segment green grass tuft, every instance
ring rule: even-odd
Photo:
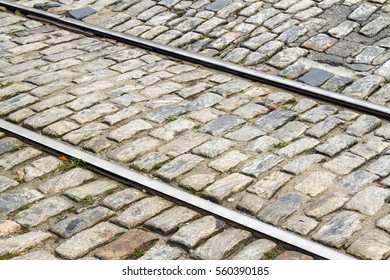
[[[71,169],[77,167],[85,166],[85,162],[82,160],[77,158],[71,157],[64,160],[60,163],[59,164],[55,171],[58,172],[58,171]]]
[[[279,255],[286,251],[284,248],[279,245],[277,246],[265,254],[262,258],[262,260],[273,260]]]
[[[174,116],[169,116],[165,118],[165,121],[170,122],[177,120],[178,117],[173,115]]]
[[[0,86],[0,88],[5,88],[10,86],[14,83],[10,81],[10,82],[1,83]]]
[[[85,196],[85,197],[81,199],[80,198],[78,202],[84,205],[92,205],[94,202],[94,200],[92,196],[90,195],[89,195]]]
[[[7,254],[0,255],[0,260],[10,260],[15,257],[18,256],[12,253],[5,253]]]
[[[153,170],[157,170],[161,168],[163,165],[162,163],[157,163],[153,166]]]
[[[18,210],[19,211],[23,211],[28,209],[32,206],[30,205],[32,204],[29,203],[25,204],[19,207]]]
[[[288,144],[286,142],[282,141],[276,144],[273,144],[272,147],[276,149],[280,149],[286,147]]]
[[[139,249],[135,251],[130,255],[132,255],[132,259],[137,259],[141,257],[145,254],[144,250],[140,249]]]

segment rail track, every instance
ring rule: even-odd
[[[252,233],[256,238],[267,238],[281,245],[290,250],[299,251],[311,256],[316,259],[354,259],[353,257],[342,253],[321,244],[280,229],[251,217],[226,208],[210,201],[173,187],[161,182],[139,174],[124,167],[44,136],[4,120],[0,120],[0,130],[6,133],[52,154],[63,155],[80,159],[86,163],[88,168],[102,175],[139,189],[144,189],[152,194],[171,201],[179,205],[193,209],[204,215],[211,215],[226,222],[234,228],[241,228]],[[27,17],[36,20],[41,20],[65,29],[89,35],[112,39],[141,48],[173,57],[185,61],[198,64],[255,81],[264,83],[296,93],[308,96],[347,108],[354,109],[362,113],[375,115],[386,120],[390,119],[390,108],[295,82],[266,74],[237,65],[220,61],[131,36],[71,19],[58,17],[49,13],[9,3],[5,1],[0,1],[0,5],[12,11],[19,11]]]
[[[202,55],[183,50],[154,42],[90,24],[77,20],[62,17],[43,11],[4,1],[0,1],[0,5],[4,6],[13,11],[17,10],[22,13],[31,18],[44,21],[72,31],[86,32],[88,34],[116,40],[128,44],[183,60],[202,65],[256,81],[261,82],[308,96],[335,104],[358,110],[364,113],[372,114],[386,119],[390,119],[390,108],[385,106],[372,103],[367,101],[336,93],[326,90],[276,76],[264,73],[231,63],[215,59]]]

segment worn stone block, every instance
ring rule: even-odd
[[[335,217],[324,225],[313,235],[313,239],[325,244],[333,247],[340,248],[344,245],[355,232],[359,231],[362,227],[361,223],[365,219],[362,215],[355,212],[349,211],[343,211],[338,213]]]
[[[233,252],[243,243],[247,241],[251,238],[251,234],[249,232],[237,229],[228,229],[206,241],[205,243],[200,246],[192,253],[192,257],[197,258],[195,259],[212,260],[223,259]]]

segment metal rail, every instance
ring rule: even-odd
[[[170,186],[154,179],[144,176],[119,165],[102,159],[73,147],[47,137],[6,121],[0,118],[0,131],[4,131],[6,134],[14,136],[33,145],[37,146],[50,153],[65,155],[83,160],[88,165],[86,166],[103,175],[108,175],[113,178],[139,188],[145,189],[152,193],[162,196],[168,199],[210,215],[216,216],[231,224],[245,229],[259,236],[265,236],[277,241],[309,253],[322,259],[339,260],[347,260],[356,259],[351,256],[342,253],[318,243],[304,238],[260,221],[197,196]]]
[[[38,16],[42,20],[43,20],[59,26],[62,28],[70,28],[74,32],[76,28],[82,32],[87,32],[101,37],[113,39],[122,42],[187,61],[230,73],[235,75],[279,87],[293,92],[312,97],[353,109],[366,113],[372,114],[385,119],[390,120],[390,108],[363,100],[344,95],[283,78],[278,76],[268,74],[231,63],[223,61],[158,43],[101,27],[70,18],[64,18],[47,12],[0,0],[0,5],[5,7],[10,10],[15,11],[17,10],[22,13],[27,15],[32,14],[36,20]]]

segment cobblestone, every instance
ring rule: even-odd
[[[357,143],[357,139],[354,137],[348,135],[342,134],[333,137],[329,139],[323,144],[320,145],[316,147],[316,150],[321,153],[325,154],[331,157],[333,157],[340,153],[342,151],[349,148]]]
[[[100,259],[109,260],[117,260],[126,259],[132,256],[134,252],[146,249],[150,246],[155,242],[159,240],[159,238],[157,234],[152,233],[138,229],[133,229],[127,232],[117,239],[101,248],[96,252],[95,256]]]
[[[351,173],[345,177],[340,181],[340,187],[346,190],[351,193],[354,193],[360,190],[364,187],[380,178],[376,175],[361,169],[359,169]]]
[[[39,202],[28,209],[21,212],[16,216],[16,221],[23,226],[28,227],[32,227],[37,225],[45,221],[49,218],[55,216],[68,209],[72,207],[72,204],[68,201],[64,199],[60,198],[48,198]]]
[[[281,149],[277,152],[278,154],[286,157],[291,158],[302,153],[311,149],[318,145],[320,143],[318,140],[311,138],[302,138],[298,140]]]
[[[13,258],[12,260],[57,260],[57,258],[55,256],[44,250],[38,250],[31,253],[26,254],[18,257]]]
[[[348,196],[340,192],[331,192],[333,193],[328,193],[317,198],[313,201],[309,203],[308,207],[305,210],[305,214],[306,214],[317,219],[320,219],[325,216],[339,209],[349,200]]]
[[[255,185],[251,186],[247,189],[248,191],[266,199],[270,198],[292,178],[293,177],[289,175],[278,171],[270,174],[259,180]]]
[[[346,208],[350,210],[357,210],[363,214],[371,216],[378,212],[390,195],[389,190],[384,189],[377,187],[370,186],[358,193],[346,204]]]
[[[173,233],[178,230],[179,225],[184,224],[200,215],[196,212],[187,208],[179,206],[176,206],[149,220],[145,224],[145,226],[160,232],[164,235],[168,235]]]
[[[56,248],[56,253],[63,257],[67,259],[76,259],[84,256],[90,251],[98,246],[110,241],[118,235],[125,232],[124,229],[112,224],[107,222],[103,222],[91,228],[77,234],[71,238],[66,241]]]
[[[347,252],[351,254],[364,259],[377,260],[386,259],[390,254],[390,249],[389,244],[390,240],[390,236],[384,232],[379,230],[375,230],[368,233],[361,237],[347,249]]]
[[[361,223],[363,219],[363,215],[350,211],[342,211],[318,230],[313,236],[314,239],[322,242],[326,244],[337,248],[341,248],[346,242],[351,235],[357,231],[362,227]]]
[[[264,239],[260,239],[253,242],[248,245],[241,251],[231,259],[235,260],[260,260],[269,252],[277,246],[274,242]]]
[[[205,189],[205,194],[207,197],[211,197],[215,199],[220,202],[221,202],[234,193],[238,192],[242,190],[246,187],[253,181],[250,177],[237,173],[235,173],[215,182]]]
[[[0,255],[11,254],[17,254],[26,250],[37,246],[47,239],[51,238],[53,236],[48,233],[40,231],[34,231],[26,233],[20,235],[14,236],[7,239],[0,240]]]
[[[247,241],[251,238],[251,234],[247,231],[235,229],[228,229],[211,238],[202,245],[197,248],[192,254],[193,257],[197,259],[210,260],[214,260],[223,259],[233,252],[232,251],[243,243]]]
[[[118,223],[128,228],[131,228],[141,224],[158,214],[165,209],[170,207],[174,204],[168,201],[158,197],[149,197],[151,198],[146,198],[139,201],[135,203],[130,205],[126,210],[117,217],[115,219]]]
[[[14,233],[16,233],[20,231],[22,227],[17,223],[11,220],[5,220],[1,222],[0,223],[0,238],[6,237]]]
[[[337,157],[323,164],[324,167],[338,174],[343,175],[349,174],[351,172],[359,167],[365,163],[365,159],[361,157],[348,152],[345,152]]]
[[[66,189],[76,187],[83,184],[83,183],[95,178],[94,174],[91,172],[80,168],[76,168],[50,179],[39,186],[38,189],[42,192],[46,194],[58,193]]]
[[[166,244],[162,243],[159,243],[153,247],[145,253],[145,255],[138,259],[141,260],[174,260],[179,259],[183,254],[184,256],[184,252],[185,251],[180,248],[176,247],[172,247]]]
[[[269,170],[284,160],[280,157],[273,154],[265,154],[265,155],[258,157],[250,162],[250,163],[242,167],[241,170],[242,173],[256,177],[259,177],[261,173],[262,174]]]
[[[259,128],[263,131],[265,132],[269,132],[278,128],[282,126],[288,122],[294,120],[297,116],[298,115],[294,112],[289,110],[275,110],[261,118],[257,120],[254,124],[255,126]]]
[[[316,228],[319,223],[315,220],[311,218],[309,218],[303,215],[295,215],[290,218],[283,224],[283,228],[285,228],[294,232],[298,233],[302,235],[306,235]]]
[[[369,160],[373,158],[379,154],[384,150],[390,146],[390,144],[385,142],[380,138],[374,137],[370,138],[368,138],[363,142],[355,146],[351,149],[351,152],[363,157],[367,160]]]
[[[335,174],[329,172],[319,171],[311,173],[300,182],[293,188],[305,194],[307,194],[311,196],[316,196],[318,195],[326,189],[335,185],[334,181],[336,177]]]
[[[38,150],[30,147],[26,147],[5,157],[0,159],[0,165],[4,170],[8,170],[12,168],[17,165],[36,157],[40,155],[42,153]]]
[[[291,192],[287,192],[278,196],[276,202],[270,204],[261,210],[257,217],[262,220],[268,223],[275,225],[279,224],[282,220],[286,218],[295,212],[305,203],[309,201],[309,197],[296,193]]]
[[[179,229],[170,239],[171,242],[179,244],[184,247],[188,249],[192,249],[196,247],[199,243],[205,240],[213,234],[222,230],[225,226],[225,222],[218,220],[211,216],[207,216],[197,220]]]
[[[224,154],[223,156],[209,163],[209,167],[221,172],[226,172],[233,169],[240,163],[244,161],[250,157],[245,154],[235,150]]]
[[[382,177],[385,177],[389,174],[390,170],[390,161],[389,163],[390,156],[383,156],[381,157],[372,163],[367,167],[367,171],[371,172],[378,175]]]
[[[189,154],[184,154],[177,157],[173,160],[168,163],[163,165],[156,173],[156,175],[169,181],[171,181],[177,177],[183,174],[188,172],[198,165],[198,164],[204,160],[204,159],[198,156],[193,155]]]

